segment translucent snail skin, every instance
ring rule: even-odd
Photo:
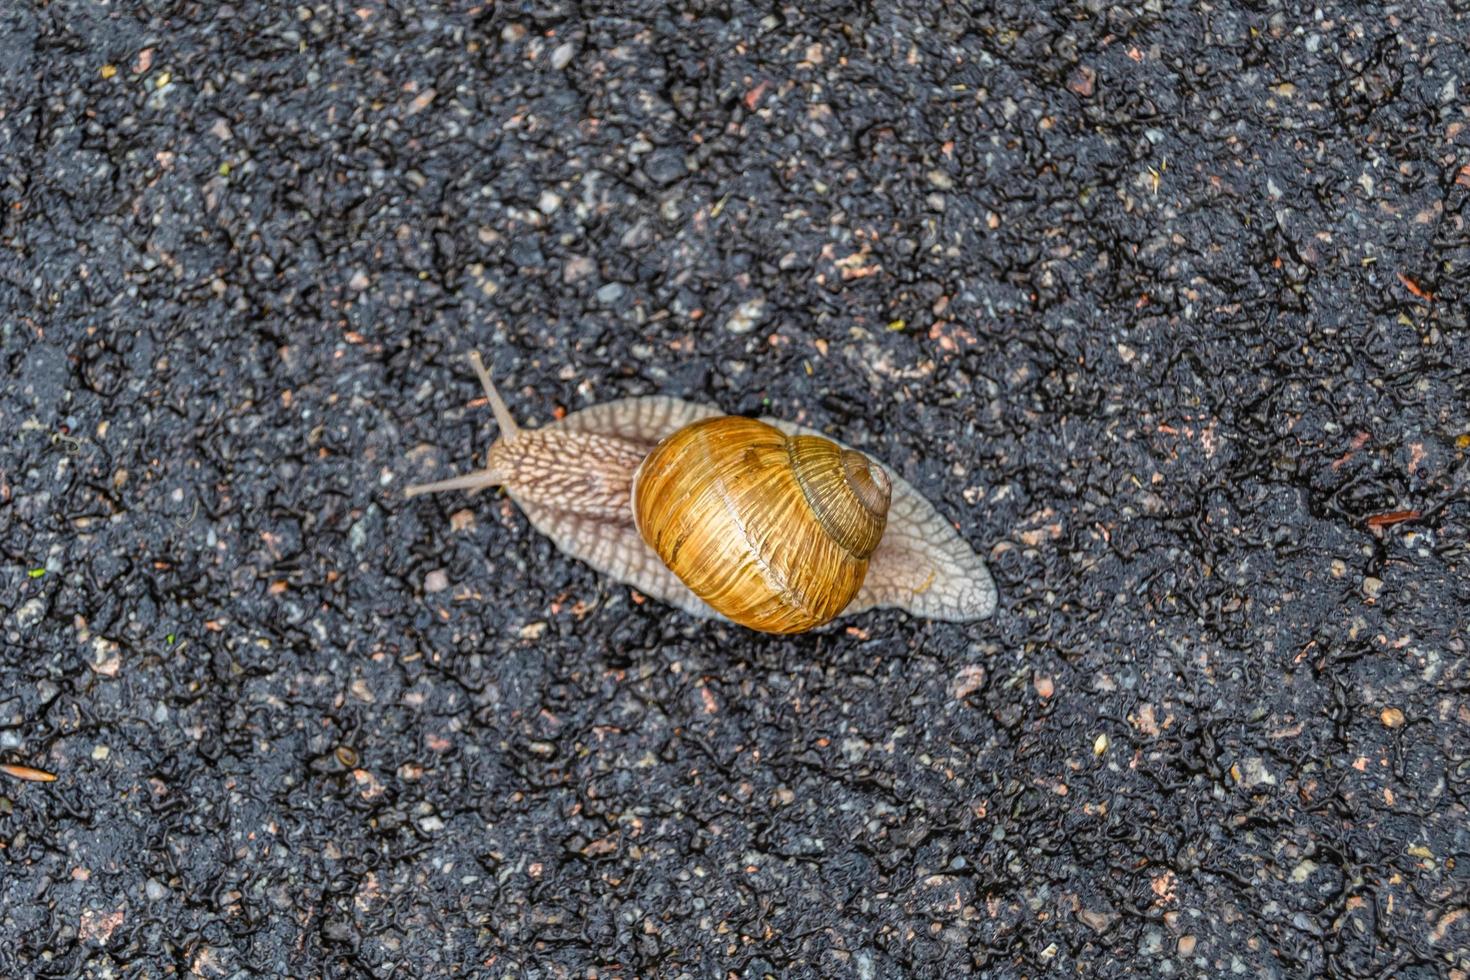
[[[514,421],[477,352],[469,355],[500,429],[483,468],[448,480],[409,487],[405,495],[501,486],[534,526],[567,554],[653,598],[700,617],[723,617],[754,630],[795,634],[873,608],[899,608],[917,617],[964,622],[992,615],[998,595],[985,563],[929,501],[885,466],[812,430],[777,420],[726,416],[715,408],[665,396],[627,398],[585,408],[540,429],[523,428]]]

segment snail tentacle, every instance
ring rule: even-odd
[[[465,490],[473,493],[505,482],[506,474],[492,465],[486,468],[440,481],[411,485],[403,492],[407,499],[421,494],[455,490]],[[514,440],[522,431],[495,387],[491,376],[478,351],[471,351],[468,357],[489,403],[501,433],[499,441]]]
[[[490,373],[484,364],[478,351],[471,351],[468,356],[480,382],[483,390],[492,410],[503,439],[513,439],[522,431],[495,387]]]
[[[472,493],[485,488],[500,485],[503,481],[502,475],[492,469],[484,469],[439,481],[412,485],[404,489],[404,497],[411,498],[422,494],[456,490],[465,490]]]

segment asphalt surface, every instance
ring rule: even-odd
[[[0,975],[17,977],[942,976],[1459,977],[1470,973],[1470,328],[1470,15],[1463,4],[689,4],[308,4],[23,0],[0,9],[0,421],[0,761],[56,774],[50,784],[0,774]],[[994,619],[961,627],[875,613],[802,638],[769,638],[678,614],[563,558],[499,495],[403,500],[402,487],[464,467],[494,433],[463,353],[491,358],[516,413],[530,423],[623,394],[669,393],[822,427],[876,454],[929,494],[990,561],[1002,599]]]

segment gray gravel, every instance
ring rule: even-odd
[[[1470,12],[1447,5],[812,4],[768,10],[733,4],[143,3],[54,0],[0,11],[0,418],[0,763],[27,767],[0,776],[0,976],[1037,976],[1460,977],[1470,974],[1470,630],[1470,52]],[[463,354],[485,351],[519,416],[533,423],[612,397],[666,392],[824,428],[884,459],[932,497],[989,559],[1003,597],[995,619],[960,627],[874,613],[801,638],[769,638],[679,615],[562,557],[499,495],[403,500],[402,487],[465,465],[493,432]]]

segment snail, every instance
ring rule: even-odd
[[[469,355],[501,434],[488,451],[485,468],[446,480],[408,487],[405,495],[501,486],[534,526],[566,554],[639,591],[699,617],[722,617],[763,633],[798,633],[874,607],[895,607],[920,617],[961,622],[988,617],[996,606],[997,592],[985,564],[954,528],[909,483],[862,454],[807,428],[778,420],[723,415],[717,409],[664,395],[626,398],[578,410],[542,429],[517,425],[477,352]]]

